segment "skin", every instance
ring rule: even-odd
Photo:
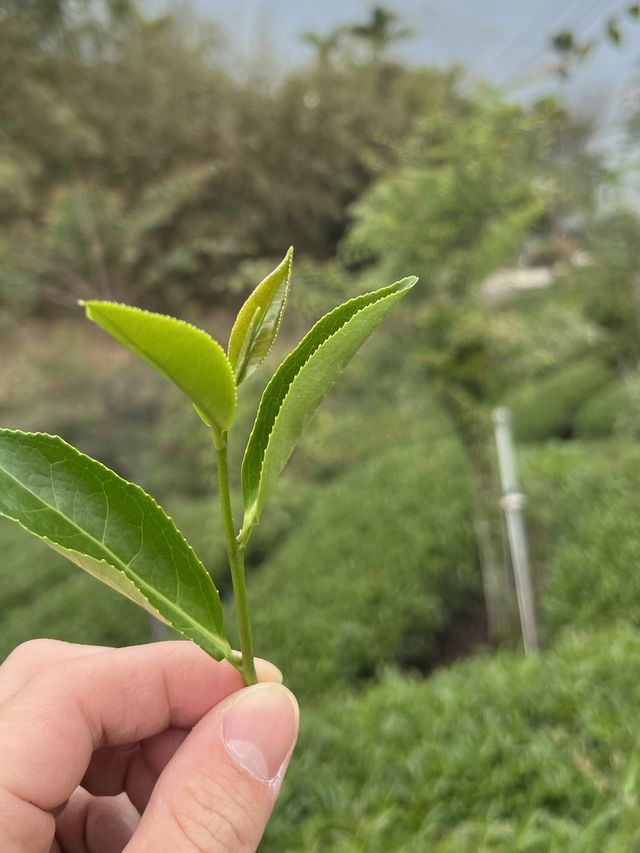
[[[0,667],[0,849],[5,853],[102,853],[151,851],[181,853],[255,850],[266,826],[297,736],[298,714],[295,699],[281,683],[280,671],[265,661],[256,661],[260,685],[243,689],[239,673],[226,662],[215,662],[190,642],[168,642],[122,649],[74,645],[50,640],[35,640],[18,647]]]

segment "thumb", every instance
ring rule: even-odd
[[[190,733],[161,774],[137,830],[126,849],[130,853],[174,851],[222,853],[226,851],[256,851],[275,802],[298,732],[298,706],[293,694],[282,685],[275,683],[261,683],[234,693],[206,714]]]

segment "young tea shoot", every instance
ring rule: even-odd
[[[123,594],[197,644],[217,660],[226,659],[240,671],[246,684],[255,683],[254,651],[246,596],[244,553],[253,530],[308,420],[357,350],[417,281],[414,276],[352,299],[325,315],[284,359],[265,387],[244,455],[240,476],[244,506],[243,522],[237,529],[232,515],[227,447],[237,408],[238,388],[263,363],[279,331],[291,282],[293,252],[290,248],[280,265],[260,283],[239,310],[226,350],[204,331],[178,319],[106,301],[83,301],[86,317],[180,388],[190,401],[211,438],[219,482],[219,499],[240,635],[240,655],[233,651],[224,634],[219,594],[207,570],[164,510],[143,490],[53,435],[0,429],[0,514],[14,521],[86,571]]]

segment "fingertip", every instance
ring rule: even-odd
[[[261,683],[247,688],[232,695],[220,707],[222,718],[222,732],[225,749],[235,764],[255,779],[270,784],[276,792],[281,783],[298,735],[299,723],[299,707],[295,697],[284,685],[273,683]]]
[[[283,684],[283,674],[279,668],[274,664],[264,659],[255,657],[254,660],[254,665],[257,677],[259,682],[273,682]],[[239,664],[242,659],[241,651],[233,650],[233,654]]]
[[[259,682],[275,682],[281,684],[283,683],[283,674],[279,668],[269,661],[257,657],[254,661],[257,675]]]

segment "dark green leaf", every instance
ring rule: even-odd
[[[231,649],[222,634],[222,618],[218,593],[210,577],[172,521],[150,496],[91,458],[84,455],[57,437],[0,429],[0,514],[14,521],[91,574],[128,597],[196,643],[216,659],[224,658]]]
[[[318,322],[278,368],[264,391],[254,426],[245,453],[242,468],[242,481],[245,511],[243,528],[245,532],[258,521],[264,505],[298,440],[306,423],[356,351],[395,305],[417,281],[414,276],[374,292],[357,297],[333,310]]]

